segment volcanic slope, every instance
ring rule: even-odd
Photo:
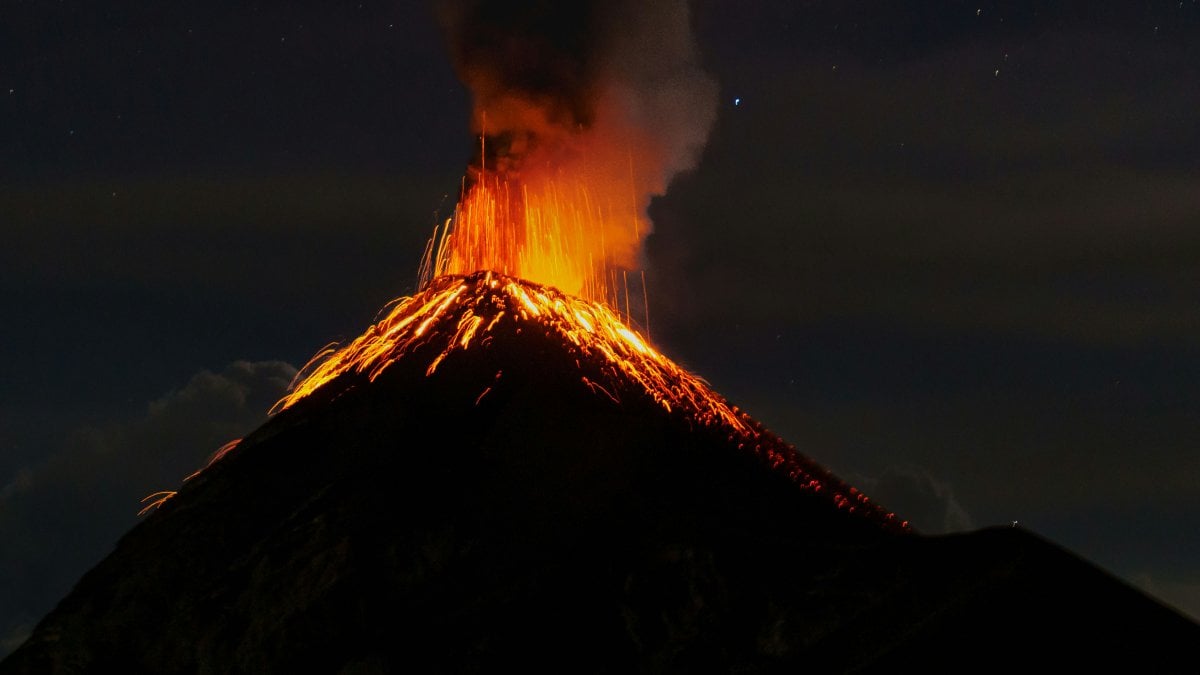
[[[656,352],[605,308],[497,274],[445,277],[398,305],[362,337],[313,367],[273,418],[185,485],[122,539],[0,667],[0,673],[85,672],[473,672],[498,670],[572,672],[989,671],[1035,664],[1083,669],[1125,665],[1169,671],[1193,660],[1200,628],[1074,556],[1019,529],[1003,528],[944,538],[924,538],[769,433]]]

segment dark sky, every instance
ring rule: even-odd
[[[700,165],[650,206],[655,229],[645,246],[652,340],[775,431],[931,533],[1019,522],[1200,617],[1200,294],[1200,7],[1195,0],[1129,3],[794,1],[697,0],[692,14],[705,65],[720,84],[719,114]],[[424,2],[274,3],[9,0],[0,6],[0,587],[0,655],[6,652],[134,522],[140,497],[174,486],[222,443],[254,429],[295,368],[326,342],[355,336],[389,298],[415,291],[417,261],[430,230],[451,211],[471,146],[468,95],[456,79],[431,10]]]

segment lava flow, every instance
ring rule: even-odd
[[[741,451],[750,452],[774,470],[783,473],[803,489],[825,494],[837,507],[859,513],[890,528],[904,529],[908,526],[805,457],[711,390],[705,383],[655,350],[608,306],[564,293],[556,289],[488,271],[465,275],[442,275],[416,296],[398,299],[386,316],[345,347],[321,351],[301,372],[289,393],[272,410],[281,412],[320,391],[335,397],[341,392],[374,381],[401,359],[426,358],[425,376],[434,377],[441,366],[458,356],[488,350],[492,342],[527,332],[546,336],[569,350],[579,370],[579,385],[619,406],[629,397],[643,397],[692,426],[716,430]],[[476,404],[500,383],[499,379],[479,392]]]
[[[291,390],[271,411],[280,412],[347,373],[357,373],[372,382],[396,361],[427,343],[440,347],[426,368],[426,376],[432,376],[447,357],[469,349],[483,349],[494,336],[533,328],[555,335],[569,345],[579,361],[599,361],[604,382],[582,377],[583,384],[619,403],[613,382],[634,382],[667,412],[679,411],[703,425],[722,423],[739,433],[752,433],[747,418],[731,407],[695,377],[653,349],[644,338],[630,328],[606,305],[572,296],[551,287],[535,284],[487,270],[466,276],[448,275],[439,277],[419,295],[398,300],[388,315],[344,348],[323,350],[298,376]]]

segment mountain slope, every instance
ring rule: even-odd
[[[1022,530],[1007,528],[945,538],[921,538],[753,422],[718,398],[680,396],[703,384],[667,369],[665,394],[612,364],[624,347],[584,349],[514,295],[489,275],[443,280],[442,290],[465,280],[474,305],[449,303],[427,324],[440,302],[409,306],[419,317],[388,334],[408,313],[368,330],[396,339],[371,368],[337,370],[196,477],[130,533],[36,629],[31,639],[0,665],[0,673],[83,672],[392,672],[400,670],[606,672],[850,672],[875,669],[984,670],[1025,665],[1040,652],[1043,666],[1148,665],[1166,670],[1190,655],[1200,628],[1086,563]],[[461,330],[483,308],[502,317],[464,343]],[[533,304],[563,302],[553,291],[521,285]]]

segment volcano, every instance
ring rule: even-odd
[[[1200,627],[1079,558],[1021,529],[1005,527],[946,537],[926,537],[779,439],[655,350],[607,307],[494,272],[437,278],[422,292],[397,304],[361,337],[312,365],[271,419],[190,479],[117,544],[0,667],[0,673],[85,672],[482,672],[741,672],[984,671],[1031,667],[1181,669],[1193,659]]]

